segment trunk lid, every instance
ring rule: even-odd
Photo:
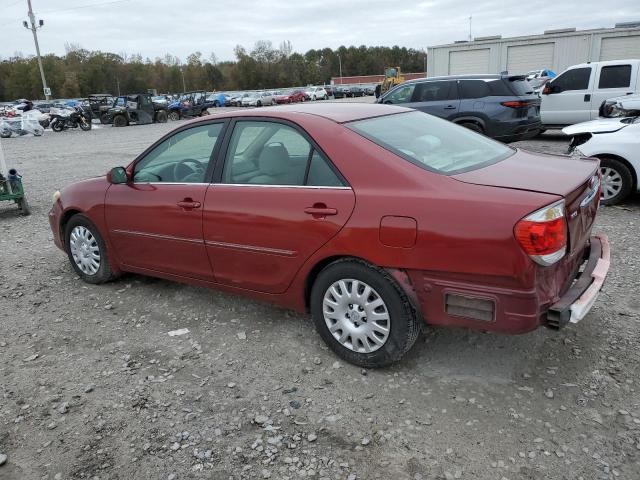
[[[592,194],[597,187],[596,182],[599,163],[598,159],[540,154],[519,150],[514,155],[500,162],[475,170],[451,176],[455,179],[462,182],[496,187],[530,191],[556,195],[565,199],[565,214],[569,234],[568,257],[572,258],[576,255],[581,254],[589,237],[598,206],[598,193]]]

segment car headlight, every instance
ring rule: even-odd
[[[59,200],[61,195],[60,190],[59,192],[58,190],[54,192],[52,197],[54,205],[58,200]]]

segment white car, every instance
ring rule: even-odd
[[[252,92],[247,96],[242,98],[242,106],[255,106],[260,107],[270,105],[268,106],[276,105],[276,101],[274,96],[272,92]]]
[[[313,86],[315,87],[310,87],[305,90],[305,94],[313,101],[318,100],[327,100],[328,96],[327,92],[324,87],[320,86]]]
[[[603,118],[566,127],[561,131],[572,138],[569,151],[581,155],[599,158],[601,162],[600,169],[602,176],[602,195],[601,200],[603,204],[613,205],[622,201],[634,191],[640,191],[640,184],[638,180],[640,173],[640,95],[634,95],[610,100],[605,103],[610,107],[609,114],[618,115],[632,114],[634,116],[625,116],[610,118]]]

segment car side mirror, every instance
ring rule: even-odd
[[[542,91],[543,96],[544,95],[548,95],[554,93],[555,91],[554,87],[551,84],[547,83],[544,87]]]
[[[126,184],[129,180],[128,175],[124,167],[115,167],[109,172],[108,177],[108,181],[112,184]]]

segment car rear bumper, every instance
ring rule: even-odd
[[[594,304],[603,285],[610,266],[610,250],[608,238],[603,234],[598,234],[590,239],[590,246],[585,255],[587,259],[583,272],[579,272],[570,288],[561,298],[548,309],[546,317],[548,326],[552,328],[561,328],[570,323],[577,323],[585,317]]]
[[[538,134],[539,131],[543,128],[540,120],[528,120],[528,119],[510,123],[503,122],[494,127],[495,135],[490,135],[495,139],[505,143],[518,141],[530,138]]]
[[[606,235],[597,235],[590,238],[583,257],[575,260],[575,268],[567,269],[567,279],[558,284],[570,285],[565,293],[558,292],[551,300],[541,284],[533,284],[530,288],[518,288],[508,285],[509,279],[487,283],[476,283],[473,277],[457,277],[429,272],[412,270],[407,271],[408,281],[400,284],[412,286],[411,292],[404,287],[427,324],[515,334],[530,332],[541,326],[560,328],[570,323],[575,323],[583,319],[595,302],[609,268],[609,244]],[[581,273],[577,267],[584,265]]]

